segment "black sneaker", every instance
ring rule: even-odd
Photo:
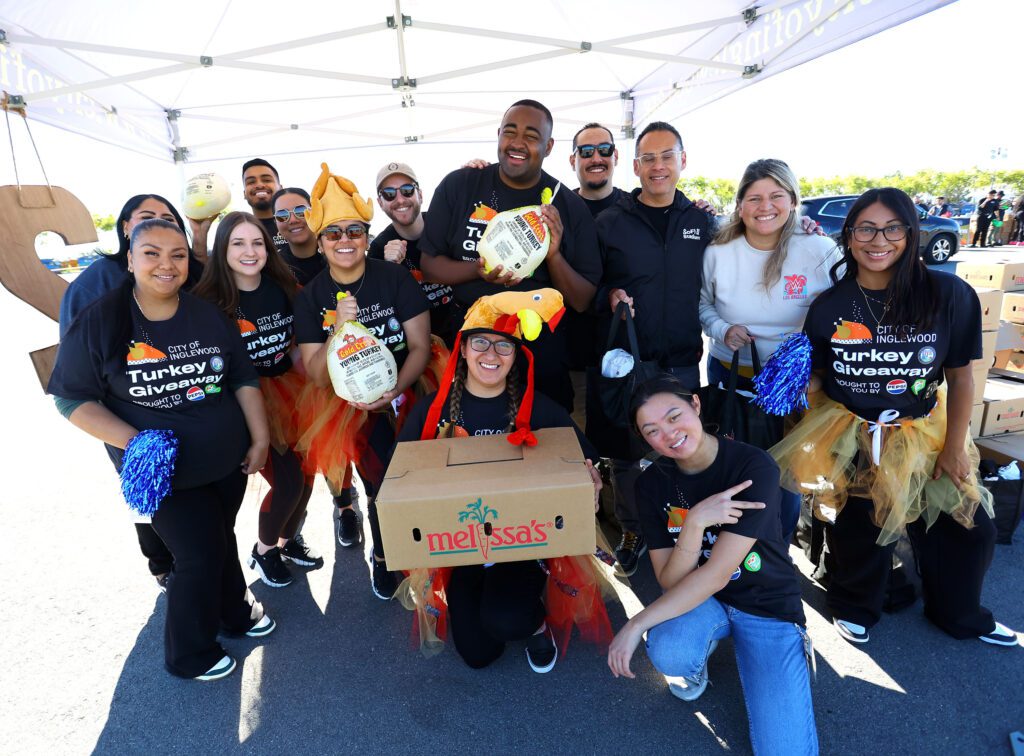
[[[623,574],[628,577],[633,575],[637,569],[640,557],[648,550],[645,541],[641,534],[629,531],[624,531],[620,542],[615,552],[616,559]]]
[[[529,665],[533,671],[542,674],[551,671],[555,666],[557,659],[557,647],[554,641],[550,628],[546,627],[543,632],[532,636],[528,639],[526,653]]]
[[[337,532],[337,537],[339,545],[346,548],[351,548],[357,545],[360,541],[359,515],[354,508],[351,507],[339,510]]]
[[[388,601],[393,599],[403,578],[402,574],[388,570],[386,562],[377,560],[371,552],[369,561],[371,566],[371,589],[378,598]]]
[[[260,555],[257,550],[257,546],[255,544],[247,564],[260,575],[262,581],[269,586],[277,588],[289,585],[293,580],[291,573],[282,560],[280,548],[275,547]]]
[[[301,534],[297,534],[282,547],[280,547],[281,558],[285,560],[304,567],[308,567],[318,569],[322,567],[324,563],[323,558],[306,544]]]

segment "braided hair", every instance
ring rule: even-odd
[[[519,408],[522,392],[520,385],[518,365],[516,361],[514,361],[506,378],[506,391],[508,399],[508,419],[509,423],[506,432],[511,434],[516,428],[516,418]]]
[[[461,402],[468,370],[465,359],[459,358],[449,395],[449,403],[448,422],[440,437],[447,438],[453,437],[458,420],[461,414]]]

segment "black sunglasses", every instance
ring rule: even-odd
[[[288,209],[282,209],[275,212],[273,217],[278,221],[284,223],[288,221],[291,215],[294,214],[297,219],[304,219],[306,214],[310,208],[304,205],[299,205],[290,210]]]
[[[418,184],[413,183],[405,184],[398,187],[386,187],[378,190],[379,196],[386,201],[393,201],[399,192],[403,197],[408,198],[412,197],[418,188]]]
[[[599,155],[606,158],[612,156],[615,149],[614,144],[605,142],[596,145],[586,144],[582,144],[577,146],[576,150],[581,157],[587,159],[591,158],[596,150]]]
[[[360,239],[367,233],[367,229],[363,224],[353,223],[343,228],[339,226],[333,225],[327,227],[321,232],[321,236],[327,240],[333,242],[339,241],[344,236],[351,240]]]

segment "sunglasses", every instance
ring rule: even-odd
[[[397,196],[399,191],[404,198],[410,198],[415,194],[418,188],[418,184],[411,183],[409,184],[404,184],[398,187],[386,187],[378,190],[379,196],[386,201],[393,201]]]
[[[608,143],[601,143],[596,145],[588,144],[582,144],[577,146],[576,151],[582,158],[589,159],[594,155],[595,150],[602,157],[611,157],[615,149],[614,144]]]
[[[481,353],[486,353],[489,349],[493,347],[495,352],[500,356],[510,356],[515,350],[515,346],[512,342],[503,340],[493,341],[481,336],[475,336],[468,339],[469,346],[475,351]]]
[[[304,219],[306,214],[310,208],[304,205],[299,205],[290,210],[288,209],[282,209],[275,212],[273,217],[279,222],[284,223],[288,221],[291,215],[294,215],[296,219],[300,220]]]
[[[344,236],[351,240],[360,239],[367,233],[367,228],[361,224],[354,223],[343,228],[338,226],[332,225],[325,228],[320,235],[325,239],[332,242],[339,241]]]

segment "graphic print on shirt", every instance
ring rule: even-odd
[[[463,241],[463,251],[471,254],[462,256],[463,261],[475,262],[478,258],[476,247],[477,243],[482,237],[488,222],[499,213],[482,202],[477,202],[467,221],[466,229],[468,238]]]
[[[170,345],[164,353],[143,342],[135,341],[129,347],[125,374],[129,382],[128,392],[136,405],[154,408],[168,409],[203,400],[209,396],[221,393],[225,363],[219,346],[205,347],[201,341]]]
[[[783,299],[788,300],[807,299],[807,286],[808,280],[806,275],[800,274],[789,275],[784,277],[786,282],[785,285]]]
[[[900,396],[909,390],[918,398],[927,399],[934,395],[939,385],[938,380],[928,381],[936,355],[934,346],[919,346],[923,343],[935,343],[938,335],[932,332],[918,333],[914,326],[877,325],[874,332],[866,324],[872,317],[858,303],[852,303],[850,318],[843,317],[833,321],[834,329],[831,337],[832,367],[837,384],[854,394]]]
[[[688,511],[685,507],[676,506],[670,503],[665,503],[663,509],[667,516],[667,529],[674,541],[678,538]],[[710,559],[713,546],[717,542],[719,533],[717,528],[709,528],[703,532],[701,551],[698,560],[698,568],[702,566]],[[742,576],[742,572],[738,567],[730,576],[730,581],[736,581]],[[750,560],[752,556],[756,558],[757,570],[750,570],[755,571],[760,570],[760,558],[754,551],[745,559]]]
[[[257,369],[270,367],[280,362],[286,357],[292,341],[294,315],[290,313],[275,312],[258,318],[256,325],[242,315],[237,321],[248,355]]]

